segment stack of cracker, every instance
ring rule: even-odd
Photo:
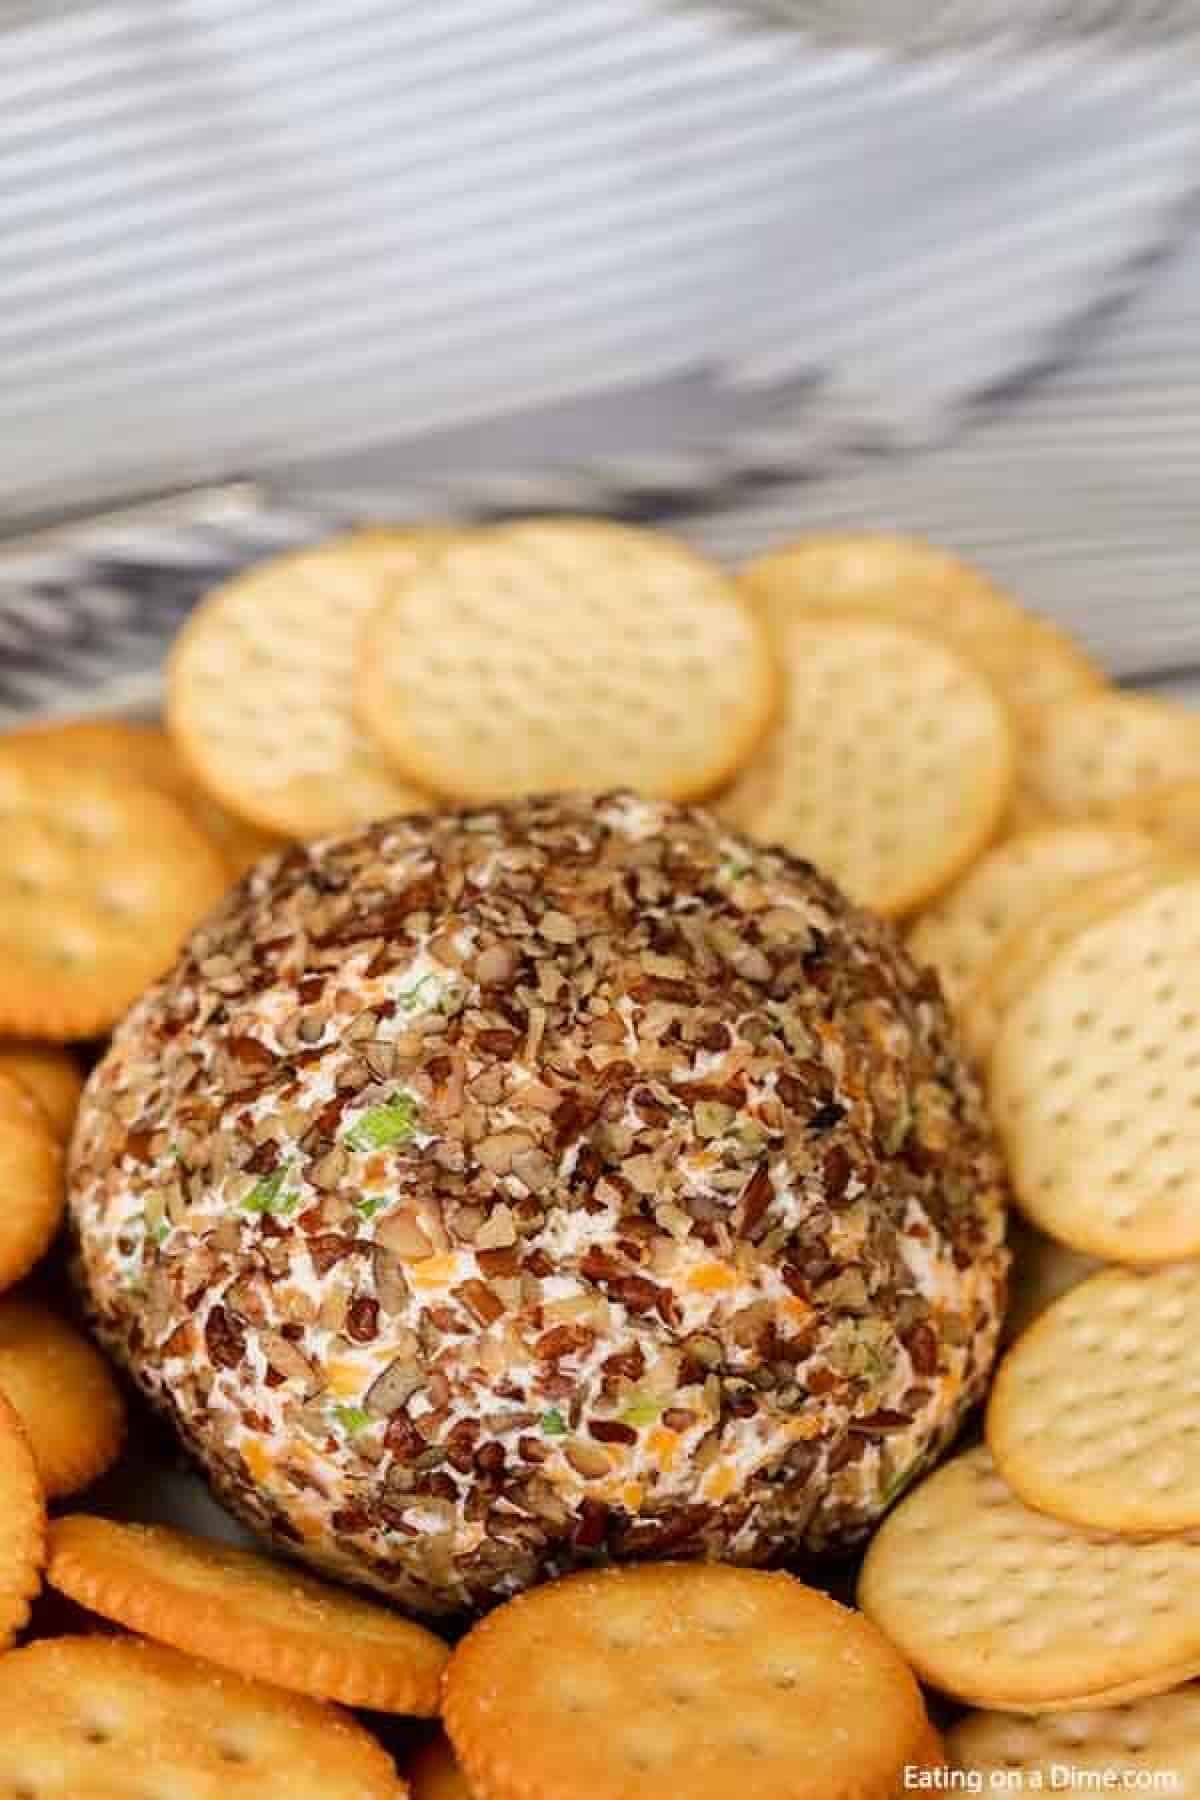
[[[914,945],[941,965],[985,1074],[1025,1224],[1017,1238],[1017,1288],[1010,1337],[986,1410],[985,1444],[944,1467],[901,1504],[872,1543],[861,1577],[860,1602],[931,1684],[975,1709],[949,1733],[951,1761],[996,1783],[1154,1785],[1178,1794],[1194,1791],[1200,1735],[1200,1565],[1200,1207],[1200,958],[1200,873],[1193,836],[1198,786],[1177,780],[1196,756],[1196,720],[1164,704],[1112,693],[1048,709],[1031,763],[1041,795],[1065,820],[997,848],[914,928]]]

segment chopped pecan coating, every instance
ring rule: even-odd
[[[745,843],[703,814],[619,796],[533,800],[493,810],[385,822],[260,864],[194,936],[171,975],[134,1007],[89,1083],[73,1152],[72,1205],[77,1261],[100,1330],[244,1518],[316,1563],[428,1612],[457,1612],[599,1555],[718,1555],[747,1561],[847,1544],[866,1531],[909,1471],[938,1453],[981,1390],[993,1356],[1005,1280],[1003,1172],[975,1081],[958,1051],[935,980],[913,964],[890,929],[857,910],[805,862]]]

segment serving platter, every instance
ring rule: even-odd
[[[154,718],[162,708],[161,669],[164,650],[202,595],[263,557],[317,542],[366,520],[348,508],[269,504],[251,485],[239,484],[183,496],[101,519],[89,519],[0,553],[0,724],[86,714]],[[214,1500],[203,1482],[188,1468],[162,1428],[137,1405],[132,1447],[115,1472],[92,1489],[84,1501],[90,1510],[128,1521],[174,1524],[212,1540],[250,1546],[250,1535]],[[817,1570],[795,1564],[798,1573],[850,1599],[858,1558],[846,1558]],[[37,1277],[68,1310],[74,1303],[64,1271],[54,1260]],[[65,1614],[62,1600],[42,1598],[36,1623],[51,1631]],[[1149,684],[1188,693],[1191,679],[1184,669]],[[386,1726],[384,1738],[402,1750],[410,1739],[406,1724]]]

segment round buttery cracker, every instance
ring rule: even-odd
[[[420,1748],[406,1766],[406,1775],[410,1784],[412,1800],[474,1800],[474,1795],[447,1739],[440,1733]],[[937,1730],[930,1724],[906,1765],[895,1791],[896,1796],[924,1785],[916,1778],[922,1773],[945,1769],[948,1763],[946,1748]]]
[[[1027,1507],[1002,1480],[982,1446],[956,1458],[923,1482],[887,1517],[868,1550],[859,1581],[859,1604],[928,1683],[970,1704],[1039,1711],[1053,1704],[1086,1704],[1089,1696],[1168,1688],[1181,1678],[1180,1670],[1200,1668],[1200,1535],[1123,1539],[1072,1526]]]
[[[1047,905],[1082,882],[1112,869],[1152,858],[1156,849],[1154,840],[1145,833],[1111,824],[1085,822],[1042,829],[1010,839],[987,852],[954,886],[921,915],[909,936],[909,948],[918,960],[936,967],[949,1000],[958,1002],[978,978],[1007,934],[1041,915]]]
[[[978,1711],[959,1720],[947,1734],[951,1767],[980,1775],[986,1787],[1026,1793],[1069,1786],[1076,1791],[1095,1792],[1137,1789],[1173,1795],[1178,1800],[1200,1800],[1200,1684],[1190,1683],[1174,1690],[1121,1706],[1034,1716]],[[1063,1772],[1072,1771],[1069,1784]]]
[[[163,726],[149,721],[99,715],[37,720],[2,735],[0,745],[25,744],[52,754],[59,760],[86,767],[100,768],[129,781],[141,782],[164,789],[183,800],[190,786]]]
[[[1143,831],[1161,840],[1165,846],[1187,853],[1200,854],[1200,778],[1188,781],[1172,782],[1141,789],[1125,800],[1112,814],[1113,821],[1121,826]]]
[[[98,1635],[38,1641],[0,1659],[0,1792],[33,1800],[223,1800],[258,1800],[286,1794],[288,1800],[403,1800],[408,1791],[381,1745],[361,1726],[341,1711],[136,1639]]]
[[[30,1604],[40,1585],[39,1577],[45,1554],[46,1520],[44,1499],[31,1448],[16,1411],[0,1392],[0,1652],[8,1648],[29,1617]]]
[[[442,554],[451,544],[467,534],[470,528],[446,523],[374,523],[360,526],[338,542],[348,554],[394,579],[408,579],[416,564]]]
[[[83,1086],[83,1073],[68,1050],[56,1045],[41,1044],[28,1040],[0,1041],[0,1072],[17,1080],[39,1103],[60,1142],[66,1143],[70,1136]]]
[[[1125,1706],[1139,1700],[1175,1690],[1200,1675],[1200,1659],[1193,1655],[1185,1663],[1174,1669],[1157,1671],[1154,1676],[1123,1684],[1068,1701],[1048,1702],[1036,1710],[1037,1716],[1074,1712],[1082,1707],[1107,1709]]]
[[[1090,878],[1074,890],[1047,901],[1040,913],[1002,938],[989,962],[961,1000],[958,1010],[959,1023],[968,1049],[979,1063],[987,1063],[1006,1015],[1058,953],[1088,927],[1120,910],[1124,905],[1200,865],[1164,854],[1160,857],[1137,861]]]
[[[948,1764],[948,1755],[945,1743],[940,1732],[929,1722],[917,1750],[914,1752],[909,1766],[916,1769],[931,1770],[944,1769]]]
[[[1027,1504],[1073,1523],[1119,1533],[1169,1532],[1200,1528],[1200,1457],[1195,1434],[1200,1383],[1200,1340],[1194,1327],[1200,1304],[1200,1263],[1185,1263],[1150,1271],[1110,1270],[1097,1274],[1055,1302],[1020,1339],[1001,1364],[989,1402],[986,1431],[989,1448],[1002,1477]]]
[[[62,1149],[41,1106],[17,1081],[0,1073],[0,1245],[0,1291],[24,1277],[49,1247],[61,1218],[65,1201]]]
[[[761,842],[778,843],[821,866],[856,900],[892,915],[910,912],[946,887],[989,841],[1004,809],[1013,778],[1014,740],[1006,711],[982,676],[948,646],[888,619],[868,615],[840,617],[796,613],[776,637],[788,681],[782,715],[755,760],[725,796],[717,810]]]
[[[1046,1233],[1077,1249],[1119,1262],[1149,1264],[1200,1254],[1200,1213],[1194,1198],[1200,1175],[1200,1008],[1194,977],[1200,950],[1200,872],[1159,885],[1083,930],[1060,950],[1006,1015],[990,1063],[990,1103],[1008,1153],[1015,1195],[1024,1212]]]
[[[381,745],[411,777],[443,793],[484,801],[533,792],[632,788],[655,797],[685,800],[706,796],[738,770],[764,733],[776,696],[775,678],[765,634],[730,579],[691,550],[655,533],[597,520],[531,520],[466,536],[392,592],[364,634],[358,689],[360,715]]]
[[[1058,702],[1040,712],[1035,733],[1025,752],[1025,775],[1035,791],[1059,817],[1076,818],[1109,812],[1144,788],[1200,777],[1200,713],[1155,696],[1113,690]]]
[[[44,1492],[52,1500],[80,1490],[103,1473],[117,1457],[125,1431],[125,1410],[121,1395],[106,1360],[82,1335],[37,1302],[22,1295],[0,1297],[0,1391],[17,1412],[27,1434]]]
[[[539,1800],[542,1795],[570,1794],[573,1800],[657,1800],[666,1792],[719,1800],[738,1791],[751,1769],[758,1800],[816,1800],[817,1796],[887,1795],[900,1786],[901,1771],[925,1739],[926,1722],[919,1690],[901,1658],[867,1621],[788,1576],[719,1565],[662,1563],[585,1572],[529,1591],[486,1617],[460,1644],[446,1673],[443,1720],[470,1785],[490,1800]]]
[[[149,786],[123,780],[108,771],[62,760],[30,744],[0,744],[0,820],[6,850],[0,870],[0,1032],[58,1040],[94,1036],[110,1028],[139,994],[168,967],[183,937],[228,889],[227,869],[215,849],[171,798]]]
[[[160,724],[117,717],[90,717],[40,722],[8,735],[2,742],[25,741],[54,754],[55,758],[109,771],[122,780],[146,783],[167,793],[196,821],[224,858],[231,876],[238,876],[284,841],[265,833],[237,818],[199,787],[185,767],[168,733]]]
[[[266,832],[301,838],[337,831],[385,815],[423,810],[426,797],[399,776],[353,719],[352,690],[359,636],[365,623],[401,576],[398,546],[382,559],[342,538],[319,547],[260,563],[211,593],[193,613],[172,648],[167,671],[167,722],[185,762],[204,789],[230,811]],[[408,564],[415,570],[428,553],[416,535]]]
[[[920,541],[879,534],[815,534],[761,556],[743,569],[741,582],[774,628],[780,628],[795,611],[837,613],[849,610],[879,613],[943,638],[973,661],[1017,712],[1071,695],[1092,692],[1104,685],[1104,674],[1064,632],[1027,612],[976,569],[948,553]]]
[[[98,1614],[174,1647],[296,1691],[380,1711],[436,1715],[440,1680],[449,1651],[434,1634],[388,1610],[266,1557],[234,1549],[163,1526],[133,1525],[75,1514],[52,1524],[48,1578],[55,1588]]]

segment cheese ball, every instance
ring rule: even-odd
[[[948,1441],[983,1388],[995,1353],[1007,1268],[1003,1169],[975,1080],[958,1051],[934,974],[916,967],[889,926],[852,907],[811,865],[737,837],[706,814],[621,796],[539,798],[487,810],[397,819],[269,858],[194,935],[175,968],[127,1017],[88,1083],[72,1151],[71,1206],[77,1263],[98,1330],[245,1522],[310,1563],[429,1615],[463,1613],[586,1561],[671,1555],[758,1563],[851,1545]]]

